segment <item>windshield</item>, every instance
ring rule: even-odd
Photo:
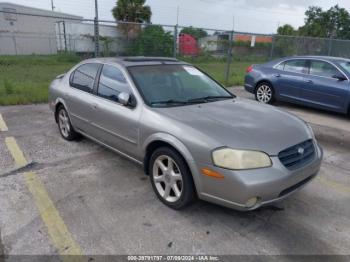
[[[149,105],[153,107],[163,107],[180,106],[198,103],[205,103],[212,102],[224,99],[230,99],[235,97],[209,77],[194,67],[187,65],[155,65],[153,66],[141,66],[129,67],[128,69],[145,101]]]
[[[344,69],[348,72],[346,73],[350,73],[350,61],[341,61],[343,62],[339,62],[339,63],[343,69]]]

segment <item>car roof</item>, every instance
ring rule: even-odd
[[[298,58],[296,59],[319,59],[333,62],[337,62],[341,61],[350,62],[350,59],[340,57],[324,56],[314,56],[311,55],[307,56],[292,56],[283,58],[280,60],[286,60]]]
[[[135,56],[133,57],[114,57],[98,58],[94,58],[83,61],[86,62],[107,63],[115,63],[125,67],[138,66],[156,65],[173,64],[188,64],[188,63],[178,60],[174,58],[166,57],[149,57],[139,56]]]

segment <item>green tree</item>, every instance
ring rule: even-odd
[[[169,32],[165,32],[161,26],[155,25],[148,25],[140,31],[137,37],[130,43],[127,51],[128,55],[137,56],[173,56],[173,35]]]
[[[288,24],[286,24],[284,25],[279,27],[277,31],[278,36],[279,35],[283,35],[292,36],[297,34],[297,32],[294,28],[294,27]]]
[[[186,27],[182,29],[180,33],[188,34],[192,36],[196,39],[198,40],[199,39],[207,36],[208,34],[205,30],[192,27],[191,25],[190,27]]]
[[[150,23],[152,12],[150,7],[145,5],[146,0],[118,0],[115,7],[112,9],[112,13],[117,22],[130,22],[128,23],[118,23],[118,29],[123,32],[126,37],[128,41],[137,37],[137,36],[141,30],[141,26],[138,24],[131,24],[134,23]]]
[[[145,5],[146,0],[118,0],[115,7],[112,9],[112,13],[114,17],[117,21],[130,22],[145,23],[149,23],[151,19],[152,14],[150,6]]]
[[[327,38],[350,39],[350,15],[347,10],[336,5],[337,6],[331,7],[328,11],[323,11],[322,8],[313,6],[308,9],[305,14],[306,16],[305,25],[299,28],[299,34],[304,36],[321,37]]]

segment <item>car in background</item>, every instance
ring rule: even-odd
[[[197,197],[214,203],[241,210],[252,210],[264,205],[283,199],[307,184],[316,176],[320,168],[323,153],[314,136],[312,129],[301,119],[272,107],[236,97],[202,71],[187,63],[170,58],[125,57],[127,58],[102,58],[86,60],[75,66],[67,73],[56,78],[50,86],[49,102],[62,137],[66,140],[71,141],[81,134],[143,166],[145,172],[149,177],[156,195],[163,203],[172,208],[179,209],[189,204]]]
[[[316,56],[294,56],[280,59],[268,62],[264,64],[250,66],[247,70],[244,87],[249,92],[254,94],[257,101],[270,104],[277,100],[295,103],[320,109],[333,111],[346,114],[350,114],[350,60],[341,58]]]

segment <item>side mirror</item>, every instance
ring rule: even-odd
[[[344,75],[339,73],[339,74],[334,75],[333,78],[337,79],[339,81],[344,81],[348,79],[344,76]]]
[[[129,104],[130,100],[130,94],[129,94],[125,92],[121,92],[118,96],[118,102],[123,105],[126,106]]]

